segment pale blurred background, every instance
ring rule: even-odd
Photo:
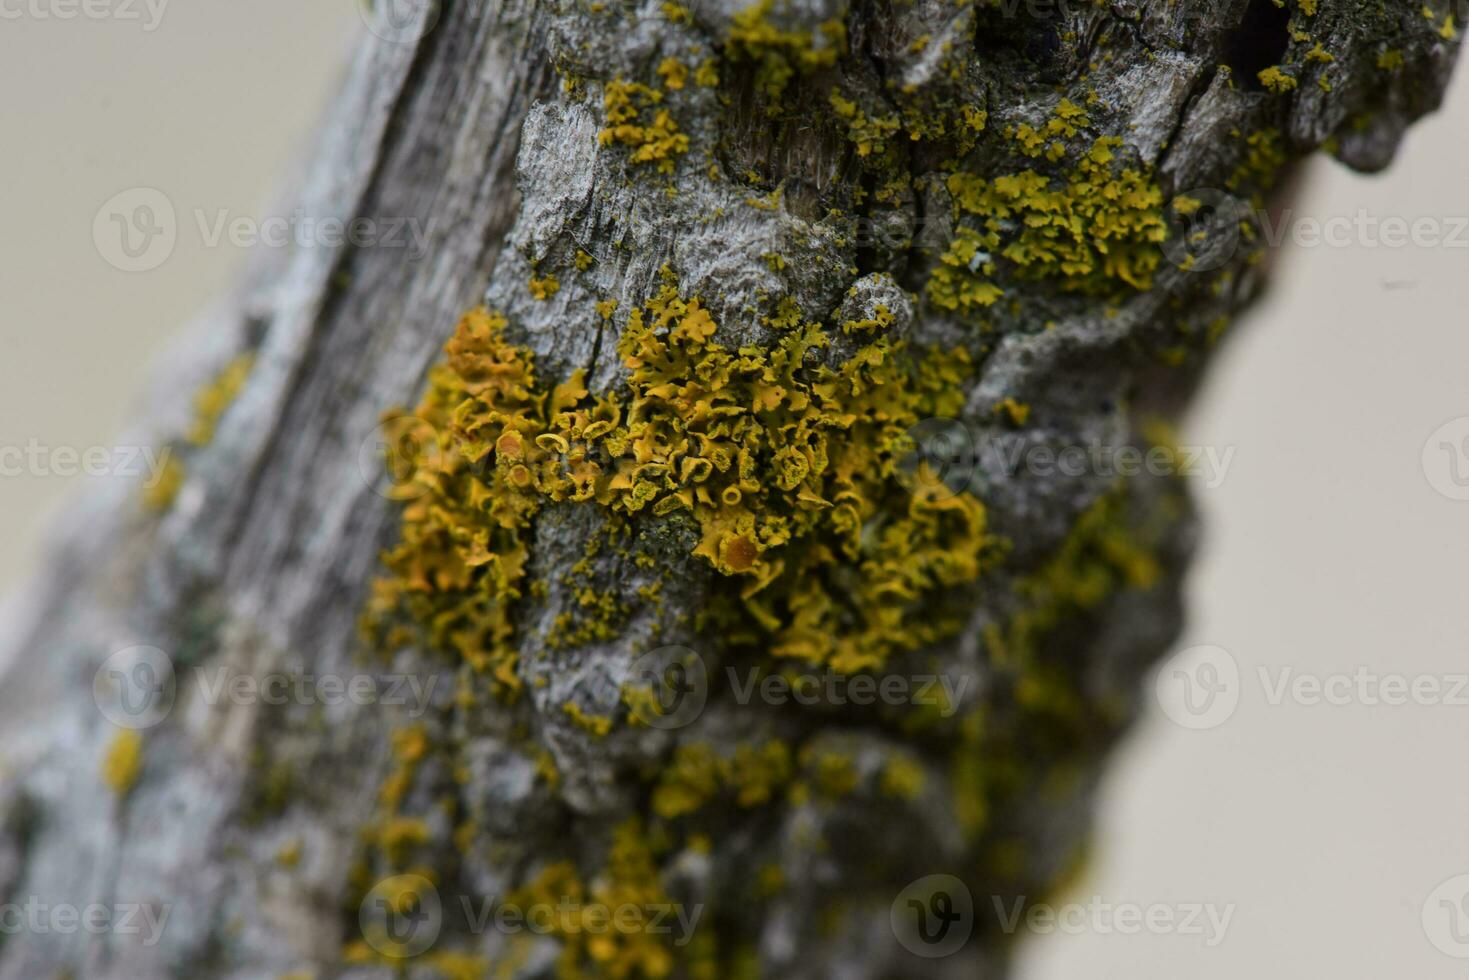
[[[1333,975],[1344,979],[1464,977],[1469,965],[1434,946],[1465,954],[1436,900],[1422,907],[1441,882],[1469,871],[1469,688],[1451,705],[1271,704],[1257,669],[1323,676],[1366,667],[1379,674],[1443,678],[1447,692],[1469,668],[1469,616],[1463,560],[1469,555],[1469,504],[1437,493],[1423,466],[1424,444],[1441,424],[1469,413],[1469,226],[1469,166],[1469,77],[1462,73],[1444,112],[1417,127],[1388,176],[1364,179],[1323,161],[1295,206],[1298,216],[1434,217],[1457,246],[1288,248],[1280,260],[1274,293],[1229,342],[1185,432],[1186,443],[1235,450],[1223,482],[1197,488],[1208,540],[1191,579],[1192,625],[1182,645],[1216,644],[1238,664],[1237,710],[1217,727],[1191,731],[1172,723],[1149,694],[1150,714],[1113,760],[1090,873],[1062,903],[1233,908],[1222,942],[1207,947],[1205,935],[1132,935],[1090,927],[1029,942],[1021,959],[1022,980]],[[124,424],[150,362],[188,319],[231,283],[246,255],[230,245],[208,248],[191,220],[193,209],[265,218],[361,24],[353,0],[306,4],[284,0],[196,0],[167,6],[155,31],[143,4],[139,22],[0,20],[0,118],[6,153],[0,197],[0,445],[107,446]],[[170,260],[150,273],[124,274],[103,261],[92,241],[97,208],[119,191],[141,185],[162,189],[180,210],[180,236]],[[86,491],[87,477],[0,479],[0,591],[16,587],[38,556],[44,527],[64,495]]]

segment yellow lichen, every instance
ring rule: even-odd
[[[490,962],[483,957],[464,953],[449,951],[437,951],[424,957],[425,964],[443,980],[483,980],[490,969]]]
[[[658,65],[657,73],[663,80],[664,87],[669,90],[678,91],[684,88],[688,78],[688,67],[675,58],[667,57]]]
[[[1031,170],[990,179],[960,171],[947,178],[957,214],[978,216],[980,228],[960,225],[927,285],[930,298],[939,308],[966,312],[993,304],[1004,292],[989,278],[999,270],[998,259],[1006,260],[1016,278],[1055,280],[1066,290],[1102,295],[1115,293],[1120,285],[1139,290],[1146,289],[1161,258],[1160,244],[1168,231],[1162,213],[1162,192],[1148,173],[1129,169],[1115,171],[1112,165],[1121,140],[1104,136],[1092,145],[1066,180],[1060,182]]]
[[[605,735],[611,730],[612,720],[609,716],[589,714],[574,702],[568,702],[563,705],[563,711],[577,726],[590,733],[597,736]]]
[[[1160,581],[1161,569],[1153,550],[1153,532],[1130,522],[1127,497],[1121,489],[1108,493],[1083,512],[1063,544],[1043,566],[1015,583],[1017,606],[1007,621],[984,630],[985,645],[997,682],[1011,687],[1018,716],[1000,717],[988,707],[972,711],[963,718],[948,775],[957,821],[972,840],[990,828],[990,816],[1032,778],[1053,778],[1067,771],[1061,761],[1068,752],[1084,757],[1090,751],[1096,723],[1087,713],[1106,709],[1077,689],[1074,665],[1064,665],[1048,654],[1047,641],[1062,627],[1093,615],[1112,597],[1126,590],[1147,591]]]
[[[186,474],[184,466],[172,452],[165,449],[163,462],[151,485],[145,485],[143,491],[143,503],[149,510],[159,511],[167,510],[172,504],[185,479]]]
[[[416,414],[439,435],[410,481],[402,544],[385,557],[394,577],[379,584],[373,608],[379,617],[400,605],[429,630],[434,645],[456,650],[507,687],[516,687],[510,608],[521,592],[527,523],[545,501],[594,502],[618,515],[687,516],[699,530],[694,552],[722,575],[741,578],[737,592],[745,626],[734,633],[774,652],[849,671],[880,666],[892,651],[916,648],[956,626],[940,617],[911,618],[928,596],[976,580],[987,545],[983,505],[967,494],[950,495],[933,479],[912,492],[902,479],[908,428],[924,417],[955,414],[966,360],[959,352],[917,359],[900,344],[880,337],[839,367],[811,367],[810,358],[828,344],[818,324],[795,327],[771,349],[728,349],[712,340],[718,326],[700,301],[681,299],[670,278],[652,301],[630,312],[618,348],[627,372],[626,390],[592,397],[578,373],[549,393],[538,392],[530,356],[500,339],[504,320],[482,310],[465,317]],[[839,565],[862,570],[853,581],[835,571]]]
[[[838,19],[822,23],[815,34],[781,29],[770,22],[769,17],[774,8],[774,0],[759,0],[734,15],[725,51],[731,62],[752,62],[756,66],[755,87],[768,101],[771,108],[777,108],[788,84],[797,73],[808,74],[816,70],[833,67],[846,49],[846,26]]]
[[[787,746],[777,740],[758,744],[739,744],[730,756],[720,756],[706,743],[688,743],[678,747],[670,761],[660,774],[652,799],[653,812],[665,819],[674,819],[700,810],[721,794],[728,794],[738,807],[747,808],[763,805],[771,801],[777,791],[787,784],[792,776],[791,755]]]
[[[143,738],[141,732],[131,729],[122,729],[115,735],[104,757],[101,768],[102,781],[120,798],[125,797],[132,791],[142,771],[143,763]]]
[[[189,442],[195,445],[205,445],[213,439],[217,423],[225,411],[235,399],[248,377],[254,365],[254,355],[244,354],[230,361],[211,382],[197,393],[194,400],[194,418],[186,437]]]
[[[880,779],[880,790],[886,796],[907,801],[914,801],[922,794],[927,778],[926,773],[922,765],[909,756],[894,756],[887,762],[882,771]]]
[[[540,278],[532,277],[529,282],[529,290],[535,299],[543,301],[548,300],[558,292],[560,287],[559,279],[554,275],[548,275]]]
[[[377,844],[392,865],[399,866],[403,865],[408,854],[413,848],[426,843],[429,839],[429,827],[423,819],[400,817],[393,817],[383,821],[377,829]]]
[[[1295,89],[1298,83],[1296,79],[1282,70],[1277,65],[1258,71],[1258,77],[1261,83],[1266,89],[1279,94],[1287,93]]]
[[[899,130],[901,125],[898,116],[869,117],[852,101],[843,98],[834,89],[829,96],[829,103],[846,126],[848,139],[853,143],[859,156],[864,157],[875,152],[881,153],[885,149],[887,140]]]
[[[1011,423],[1017,426],[1023,426],[1028,421],[1031,410],[1030,406],[1011,397],[1007,397],[994,405],[994,411],[1008,418]]]
[[[293,869],[299,866],[302,855],[302,842],[297,838],[285,843],[277,850],[276,861],[282,868]]]
[[[563,861],[547,866],[527,884],[509,895],[509,904],[520,909],[549,908],[556,913],[547,917],[551,933],[563,943],[558,972],[562,978],[604,977],[614,980],[637,977],[654,980],[670,976],[674,966],[673,951],[663,931],[650,929],[651,922],[644,918],[673,905],[665,891],[640,821],[634,818],[623,823],[614,831],[603,868],[589,881],[583,880],[573,862]],[[601,923],[595,928],[587,928],[593,914]]]
[[[604,96],[607,124],[598,134],[599,143],[604,146],[621,144],[631,148],[630,160],[634,163],[654,163],[661,173],[673,172],[676,157],[687,152],[690,145],[688,136],[682,133],[667,109],[657,108],[664,98],[664,92],[649,86],[616,78],[606,84]]]
[[[718,62],[715,58],[708,58],[699,65],[694,74],[694,81],[698,86],[709,88],[719,85]]]

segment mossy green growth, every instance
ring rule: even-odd
[[[1104,722],[1093,717],[1097,707],[1077,689],[1078,667],[1057,665],[1047,649],[1047,639],[1068,624],[1082,623],[1112,597],[1126,590],[1146,591],[1159,583],[1162,572],[1149,530],[1129,523],[1127,494],[1120,489],[1104,495],[1084,511],[1054,556],[1036,571],[1018,580],[1014,587],[1017,607],[1005,622],[985,630],[985,643],[998,683],[1009,684],[1013,697],[1004,711],[991,706],[974,711],[963,719],[951,762],[951,786],[958,823],[974,841],[990,830],[990,815],[1007,809],[1010,797],[1024,795],[1026,786],[1067,773],[1072,761],[1096,749],[1096,737]]]
[[[1149,171],[1114,166],[1121,139],[1103,136],[1095,141],[1064,180],[1028,170],[989,179],[967,172],[956,172],[947,179],[957,218],[975,217],[975,225],[961,223],[928,283],[929,300],[942,309],[966,312],[991,305],[1005,293],[994,279],[1002,264],[1013,279],[1056,282],[1063,290],[1104,297],[1147,288],[1162,256],[1160,245],[1167,235],[1162,192]]]
[[[1101,498],[1083,512],[1054,558],[1032,575],[1020,580],[1015,588],[1025,604],[1003,630],[987,634],[992,660],[1024,667],[1035,662],[1037,649],[1043,637],[1062,623],[1094,609],[1122,588],[1150,589],[1159,581],[1162,572],[1152,550],[1140,542],[1138,532],[1125,522],[1126,497],[1116,491]]]
[[[789,784],[793,774],[790,748],[780,741],[770,741],[757,744],[738,744],[730,756],[720,756],[708,743],[696,742],[681,744],[661,773],[652,797],[652,810],[661,818],[672,820],[700,810],[718,798],[726,795],[739,808],[750,808],[768,803]]]

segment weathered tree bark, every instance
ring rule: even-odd
[[[448,0],[382,10],[354,59],[294,202],[314,217],[411,219],[430,236],[421,260],[398,248],[304,247],[269,255],[160,376],[146,426],[161,443],[183,437],[195,392],[242,353],[255,365],[205,445],[176,442],[183,482],[161,511],[127,487],[74,511],[47,569],[9,612],[1,655],[0,904],[169,907],[161,936],[33,926],[0,930],[0,977],[325,976],[600,975],[1001,976],[1010,943],[991,899],[1039,901],[1078,863],[1105,752],[1138,710],[1141,674],[1175,637],[1193,525],[1180,481],[1158,473],[1005,465],[1027,449],[1149,448],[1148,421],[1178,416],[1222,328],[1257,292],[1262,265],[1254,215],[1290,164],[1322,146],[1360,170],[1386,166],[1409,122],[1438,105],[1456,49],[1450,9],[1403,0],[1191,0],[1033,5],[803,0],[745,9],[736,1],[535,4]],[[917,645],[896,644],[870,674],[945,677],[959,694],[936,712],[846,703],[741,703],[727,678],[799,663],[760,656],[699,620],[710,607],[739,610],[746,579],[691,551],[699,535],[678,513],[622,517],[636,544],[596,551],[611,512],[595,502],[546,501],[527,527],[527,581],[513,605],[516,697],[497,692],[484,672],[422,639],[371,650],[357,626],[404,510],[378,479],[371,449],[383,411],[415,404],[461,313],[481,303],[497,311],[547,387],[583,370],[592,395],[620,390],[628,375],[618,332],[667,282],[708,309],[724,347],[776,348],[782,317],[824,325],[831,345],[815,359],[835,370],[865,343],[846,321],[965,367],[957,423],[919,425],[996,449],[946,473],[947,487],[985,506],[983,574],[891,600]],[[656,932],[595,943],[566,929],[475,928],[474,902],[602,901],[698,909],[693,942]],[[223,668],[254,677],[412,676],[433,694],[429,711],[318,698],[211,698],[197,677]],[[708,680],[704,711],[682,727],[641,723],[627,704],[642,657],[674,646],[696,650]],[[442,911],[429,949],[394,947],[360,909],[378,881],[406,872],[433,881]],[[133,646],[112,665],[170,670],[177,699],[133,740],[121,735],[100,665]],[[962,880],[971,907],[936,946],[909,930],[909,884],[938,873]],[[569,642],[557,624],[580,621],[588,590],[621,612]],[[862,559],[834,558],[823,582],[870,574]],[[747,749],[759,775],[741,783],[729,767]],[[1039,228],[1059,212],[1072,222],[1055,239]],[[869,515],[860,552],[886,517]]]

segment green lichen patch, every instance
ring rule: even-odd
[[[1162,255],[1160,246],[1167,236],[1161,190],[1146,170],[1114,167],[1122,141],[1112,136],[1097,139],[1063,180],[1030,169],[989,179],[962,170],[947,179],[957,216],[975,223],[960,225],[927,284],[930,301],[942,309],[969,312],[992,305],[1004,294],[1000,274],[1020,280],[1053,282],[1063,290],[1101,296],[1148,289]]]

